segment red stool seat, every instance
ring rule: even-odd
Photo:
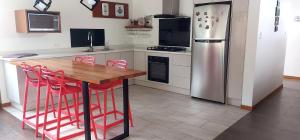
[[[68,94],[79,93],[81,92],[81,88],[77,86],[72,86],[67,84],[66,83],[64,89],[63,87],[61,92],[60,90],[60,87],[58,86],[56,87],[52,87],[51,90],[52,94],[61,94],[62,91],[64,94],[64,95]]]

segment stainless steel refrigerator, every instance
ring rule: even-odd
[[[192,75],[191,96],[216,102],[225,103],[226,93],[227,69],[229,42],[230,16],[231,7],[231,3],[227,2],[221,3],[203,4],[195,5],[194,12],[193,46],[192,51]]]

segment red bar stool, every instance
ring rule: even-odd
[[[55,72],[48,70],[46,68],[42,69],[42,74],[41,76],[45,78],[47,81],[47,91],[45,107],[45,113],[43,129],[43,135],[42,139],[44,140],[46,135],[49,139],[54,140],[65,140],[73,138],[80,135],[84,134],[84,130],[61,137],[60,134],[60,129],[63,127],[76,123],[78,128],[79,126],[78,103],[78,93],[81,93],[81,87],[77,86],[72,86],[65,83],[64,74],[65,73],[61,70],[55,71]],[[58,110],[57,118],[53,119],[55,120],[48,121],[48,110],[49,98],[53,95],[57,95],[59,98],[58,103],[58,107],[57,112]],[[67,103],[66,96],[70,94],[73,98],[73,105],[75,109],[74,113],[75,115],[74,116],[69,113],[66,116],[62,116],[64,108],[62,107],[63,103],[63,97],[64,99],[65,104],[67,111],[69,106]],[[94,131],[95,136],[97,140],[97,138],[95,126],[92,125],[92,131]],[[48,124],[56,123],[56,126],[52,126],[49,128],[47,128]],[[52,131],[55,131],[56,129],[56,134],[49,133]],[[62,124],[62,120],[70,119],[68,122],[66,121],[65,120]],[[75,117],[74,121],[69,117]],[[93,121],[92,124],[94,124]]]
[[[94,56],[75,56],[73,62],[82,63],[86,64],[93,65],[95,64],[95,60],[96,60]],[[79,86],[81,86],[81,81],[79,80],[74,79],[69,77],[65,77],[65,83],[74,83],[78,85]]]
[[[93,56],[75,56],[74,59],[74,63],[81,63],[89,65],[95,65],[96,58]],[[96,96],[97,104],[93,104],[91,103],[91,110],[99,109],[100,115],[102,112],[101,108],[100,104],[101,106],[100,98],[98,94],[96,94]],[[81,112],[80,115],[83,115],[83,112]],[[90,95],[92,94],[91,90],[90,93],[89,91]],[[79,81],[79,82],[81,86],[81,81]],[[79,103],[81,105],[82,103],[83,102]],[[92,103],[92,100],[90,100],[91,101]]]
[[[102,84],[90,84],[89,87],[90,88],[90,92],[95,91],[97,96],[100,90],[101,91],[103,92],[104,100],[104,113],[96,116],[93,116],[93,113],[90,114],[94,117],[92,118],[98,118],[103,117],[103,125],[95,124],[96,128],[100,128],[103,132],[103,137],[105,140],[106,136],[106,133],[108,129],[119,124],[123,122],[123,120],[116,121],[110,124],[107,124],[107,115],[114,114],[115,119],[117,118],[117,114],[123,115],[123,112],[118,111],[116,108],[115,100],[114,87],[121,85],[122,85],[122,80],[118,80],[110,82],[109,82]],[[109,60],[106,65],[110,67],[113,67],[121,69],[126,70],[128,66],[127,61],[123,60]],[[107,109],[107,94],[109,89],[111,90],[111,94],[113,107],[113,111],[108,112]],[[133,122],[132,115],[130,107],[129,108],[129,117],[131,124],[132,128],[133,126]]]
[[[89,65],[95,65],[96,58],[93,56],[75,56],[73,60],[74,63],[81,63]],[[81,83],[82,81],[74,79],[69,77],[65,77],[65,83],[70,84],[76,84],[76,85],[81,87]],[[94,105],[93,104],[94,108],[94,109],[99,108],[99,109],[101,113],[100,100],[99,95],[96,95],[99,107],[98,105],[98,107]],[[77,103],[80,105],[84,104],[83,103],[83,100],[82,102]],[[81,112],[80,115],[83,115],[83,112]],[[79,97],[81,95],[78,95],[78,99]]]
[[[75,56],[74,59],[74,61],[72,62],[76,63],[80,63],[90,65],[95,65],[95,60],[97,59],[93,56]],[[102,112],[101,108],[100,104],[101,106],[100,98],[98,94],[96,94],[96,96],[97,104],[93,104],[91,103],[91,110],[99,109],[100,115]],[[89,93],[90,93],[89,97],[91,98],[92,93],[90,89]],[[81,115],[83,115],[83,112],[80,112],[82,113],[78,113]],[[92,103],[92,100],[90,100],[91,101]],[[83,103],[78,103],[81,104]]]
[[[41,87],[45,87],[47,85],[45,79],[42,79],[41,76],[41,65],[31,66],[24,63],[20,65],[25,74],[25,93],[23,103],[23,114],[22,127],[24,130],[25,124],[26,124],[34,128],[35,130],[35,135],[37,138],[38,134],[38,128],[42,126],[43,126],[43,122],[40,122],[39,117],[40,117],[44,116],[44,112],[40,112],[40,98],[41,94],[40,89]],[[28,90],[29,86],[37,89],[36,100],[36,114],[32,116],[26,117],[27,108]],[[52,110],[48,112],[53,112],[54,117],[56,117],[55,112],[55,108],[53,100],[53,98],[51,95],[51,100]],[[35,123],[34,123],[31,121],[29,121],[36,118]]]
[[[106,66],[118,68],[125,70],[129,69],[128,68],[128,64],[126,60],[108,60],[106,64]],[[112,100],[114,112],[114,114],[118,113],[118,112],[115,106],[116,106],[115,103],[115,97],[114,88],[118,86],[120,86],[124,83],[123,82],[122,80],[115,80],[117,81],[113,81],[112,84],[111,88]],[[129,118],[131,127],[133,127],[133,120],[130,104],[129,102]],[[116,119],[116,114],[115,117]]]
[[[87,64],[91,65],[95,65],[95,62],[96,60],[94,56],[75,56],[74,61],[75,62]]]
[[[88,65],[93,65],[95,64],[95,60],[96,60],[94,56],[75,56],[73,62],[81,63],[90,64]],[[65,77],[65,83],[74,84],[78,85],[76,86],[81,86],[81,81],[79,80],[68,77]]]
[[[95,65],[95,62],[96,60],[94,56],[75,56],[73,62],[76,63],[82,63],[91,65]],[[77,86],[81,86],[81,81],[79,80],[74,79],[69,77],[65,77],[65,83],[74,84],[74,82]]]

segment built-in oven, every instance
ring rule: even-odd
[[[151,81],[159,82],[164,83],[169,83],[169,58],[167,57],[152,56],[148,56],[148,80]]]

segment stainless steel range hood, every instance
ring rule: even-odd
[[[173,18],[179,15],[179,2],[180,4],[179,0],[165,0],[161,1],[163,2],[163,9],[162,14],[159,14],[153,16],[156,18]]]

